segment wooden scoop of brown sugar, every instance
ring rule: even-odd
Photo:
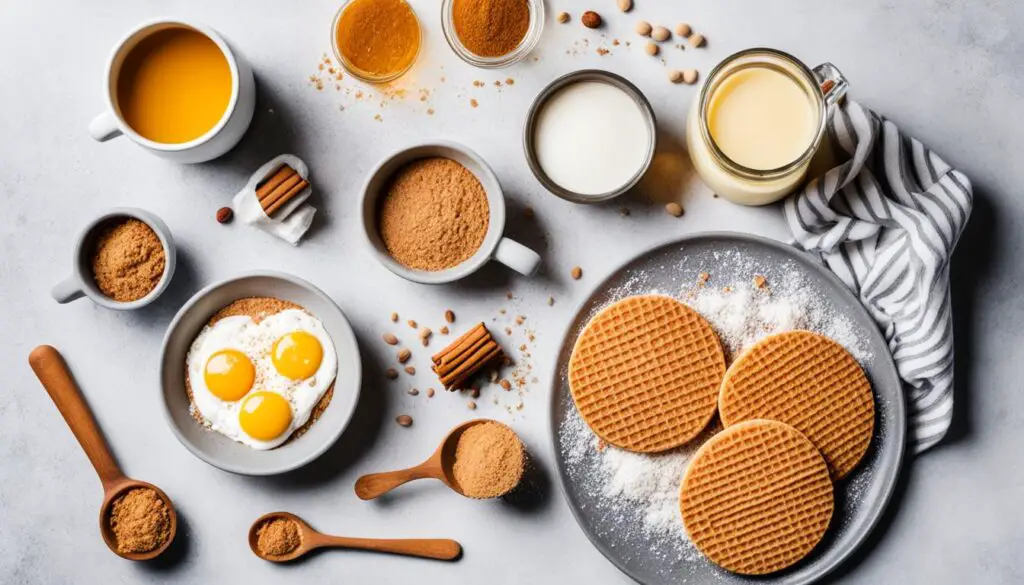
[[[83,396],[74,381],[60,353],[53,346],[44,345],[36,348],[30,353],[29,364],[57,407],[93,465],[101,481],[104,492],[99,518],[101,534],[105,542],[112,552],[126,559],[139,561],[153,559],[166,551],[176,535],[177,517],[171,501],[164,492],[154,485],[126,477],[114,459]],[[113,507],[118,498],[132,489],[151,489],[164,504],[168,517],[166,537],[157,547],[144,552],[120,552],[110,520]]]
[[[410,481],[430,478],[439,480],[455,492],[467,497],[478,497],[467,493],[456,477],[454,470],[457,450],[460,438],[469,429],[477,425],[494,424],[507,428],[503,423],[489,419],[474,419],[461,424],[452,429],[430,457],[419,465],[406,469],[366,475],[359,478],[355,485],[355,493],[362,500],[374,499]],[[523,470],[520,468],[516,483],[521,479]],[[509,493],[494,494],[494,497],[500,497]],[[508,432],[515,436],[514,432],[508,428]]]
[[[345,537],[328,535],[315,530],[301,518],[288,512],[273,512],[258,518],[251,526],[248,536],[249,545],[254,554],[265,560],[273,562],[286,562],[295,560],[318,548],[341,548],[371,551],[441,560],[456,560],[462,555],[462,548],[458,542],[448,539],[378,539]],[[281,554],[273,554],[260,546],[260,530],[263,526],[276,521],[292,522],[298,533],[298,544],[290,550]]]

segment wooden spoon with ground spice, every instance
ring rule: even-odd
[[[271,562],[285,562],[292,561],[316,549],[323,548],[339,548],[363,550],[441,560],[456,560],[461,556],[462,548],[458,542],[448,539],[376,539],[343,537],[324,534],[315,530],[301,518],[288,512],[273,512],[258,518],[249,529],[248,540],[250,548],[258,557]]]
[[[90,410],[59,352],[51,346],[44,345],[35,348],[30,354],[29,361],[31,367],[57,407],[93,465],[102,483],[104,494],[100,512],[101,535],[112,552],[126,559],[140,561],[157,557],[169,547],[176,533],[177,515],[170,500],[164,492],[154,485],[126,477],[117,464]]]
[[[526,467],[526,451],[521,441],[512,429],[502,423],[488,419],[476,419],[461,424],[450,431],[430,458],[419,465],[407,469],[366,475],[359,478],[355,485],[356,496],[364,500],[374,499],[410,481],[428,478],[439,480],[460,495],[477,499],[501,497],[510,493],[519,485]]]

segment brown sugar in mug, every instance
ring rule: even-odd
[[[177,516],[171,501],[164,492],[152,484],[128,478],[118,466],[90,410],[59,352],[51,346],[43,345],[34,349],[29,356],[30,365],[62,415],[95,469],[101,481],[104,492],[99,518],[101,535],[110,550],[125,559],[136,561],[153,559],[166,551],[175,538],[177,523]],[[136,489],[151,490],[159,499],[166,511],[166,520],[155,547],[149,550],[132,552],[120,550],[117,537],[111,523],[111,517],[116,502],[123,496]]]

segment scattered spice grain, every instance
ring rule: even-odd
[[[131,488],[116,498],[112,505],[108,520],[110,528],[113,533],[117,551],[122,554],[141,553],[152,551],[165,544],[170,537],[170,518],[167,506],[153,488]]]
[[[446,310],[444,314],[445,321],[450,324],[454,323],[455,319],[455,315],[453,311],[451,310]]]
[[[403,414],[397,416],[395,420],[400,426],[404,427],[408,427],[412,425],[413,421],[412,417],[408,415]]]
[[[571,273],[570,272],[571,276],[574,280],[579,280],[582,276],[582,268],[578,266],[576,266],[572,268]]]
[[[385,372],[386,377],[392,380],[397,379],[398,377],[398,371],[393,368],[388,368]]]
[[[671,202],[665,205],[665,210],[668,214],[678,218],[682,216],[684,212],[683,208],[679,203],[675,202]]]
[[[512,491],[521,481],[525,465],[525,450],[521,441],[513,431],[500,423],[489,421],[469,427],[459,437],[456,445],[453,469],[453,477],[464,495],[474,498],[490,498],[503,496]]]
[[[394,322],[398,322],[399,318],[399,316],[396,312],[392,312],[390,316],[391,321]]]
[[[279,517],[265,520],[257,529],[257,549],[265,556],[282,556],[291,553],[301,545],[301,535],[297,523],[289,518]]]
[[[406,366],[404,369],[405,372],[410,375],[415,375],[416,371],[414,367],[412,366]]]
[[[125,218],[103,229],[97,237],[92,256],[91,266],[96,285],[104,295],[118,302],[129,302],[143,298],[157,286],[164,274],[166,260],[164,248],[156,233],[145,223],[135,218]]]
[[[416,329],[418,326],[417,322],[414,320],[409,320],[408,319],[407,324],[410,328]]]
[[[570,21],[570,17],[569,13],[563,11],[558,13],[557,18],[557,22],[564,24]]]

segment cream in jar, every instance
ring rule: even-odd
[[[755,49],[736,54],[719,65],[708,78],[698,100],[692,106],[688,121],[687,140],[689,152],[695,168],[708,185],[723,197],[740,204],[759,205],[776,201],[793,191],[803,179],[811,159],[821,139],[829,106],[845,92],[846,82],[835,68],[827,64],[811,71],[787,54],[767,49]],[[819,79],[832,80],[830,91],[824,95],[819,87]]]

